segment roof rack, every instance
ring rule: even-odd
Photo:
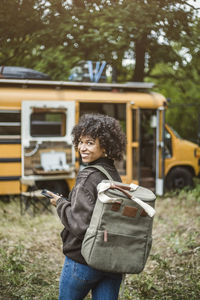
[[[63,87],[68,87],[93,89],[100,89],[104,90],[117,89],[151,89],[154,85],[154,83],[144,82],[138,82],[118,83],[99,83],[83,82],[63,81],[57,81],[39,80],[19,79],[0,79],[0,86],[1,84],[20,85],[27,86],[31,85],[40,86],[53,86],[62,88]]]

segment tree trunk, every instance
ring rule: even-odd
[[[135,67],[133,77],[133,81],[138,82],[142,82],[144,81],[145,73],[145,57],[147,41],[147,35],[145,35],[139,40],[135,41],[135,62],[136,60]]]

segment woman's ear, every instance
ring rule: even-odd
[[[104,158],[105,157],[107,157],[108,156],[105,149],[103,149]]]

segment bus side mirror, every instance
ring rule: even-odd
[[[157,126],[157,119],[156,115],[152,115],[154,116],[151,116],[150,123],[151,128],[156,128]]]

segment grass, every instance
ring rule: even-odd
[[[162,299],[188,299],[192,300],[199,299],[200,291],[200,254],[200,186],[198,183],[195,189],[188,191],[174,192],[157,199],[156,210],[157,211],[154,224],[153,235],[153,245],[151,253],[144,271],[138,275],[126,275],[124,292],[120,299],[125,300]],[[20,211],[19,199],[15,198],[9,203],[0,202],[0,250],[0,299],[13,300],[23,299],[26,300],[53,300],[58,298],[58,290],[59,278],[64,258],[62,254],[62,247],[59,234],[62,227],[54,209],[53,214],[37,213],[34,217],[27,213],[21,216]],[[91,299],[89,295],[87,299]]]
[[[1,219],[0,234],[0,241],[1,245],[0,256],[0,298],[9,300],[20,299],[28,300],[32,299],[49,300],[57,299],[59,278],[63,261],[60,238],[59,233],[62,227],[58,219],[55,214],[37,214],[34,218],[28,214],[21,216],[19,202],[18,200],[14,200],[8,204],[1,203],[0,214]]]
[[[154,240],[151,254],[144,271],[138,275],[128,275],[125,284],[125,291],[123,299],[139,300],[148,299],[181,299],[186,300],[199,299],[200,291],[200,230],[200,186],[198,185],[193,191],[187,191],[175,192],[158,199],[156,207],[157,212],[154,223],[153,236]]]

